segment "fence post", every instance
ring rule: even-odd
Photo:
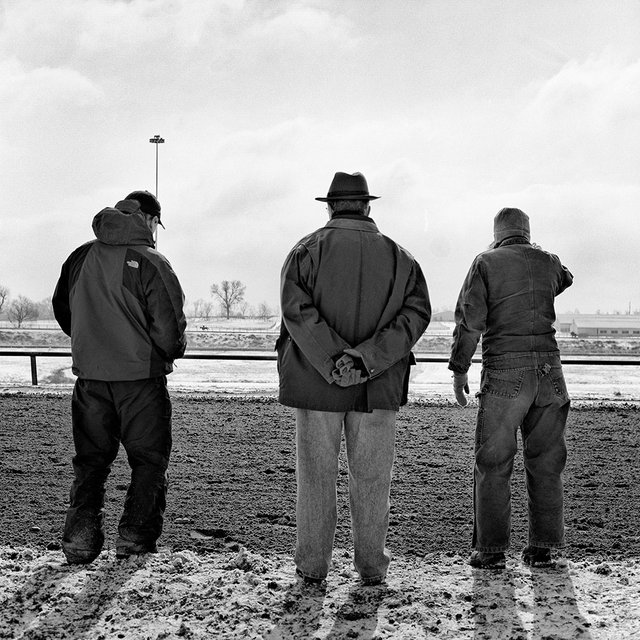
[[[37,372],[36,355],[31,353],[30,357],[31,367],[31,371],[32,385],[37,386],[38,384]]]

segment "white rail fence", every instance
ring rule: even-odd
[[[0,350],[0,356],[25,357],[30,359],[31,371],[31,381],[33,386],[38,386],[38,378],[37,359],[54,357],[71,358],[70,350],[57,351],[26,349]],[[259,354],[253,353],[200,353],[195,351],[185,353],[183,359],[212,360],[250,361],[275,361],[277,357],[275,353],[267,352]],[[562,357],[562,365],[621,366],[640,366],[640,359],[635,358],[578,356],[572,357]],[[447,363],[449,359],[448,355],[424,354],[417,353],[416,358],[417,363]],[[481,362],[481,358],[475,357],[472,362]]]

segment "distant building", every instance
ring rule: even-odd
[[[636,315],[626,315],[608,314],[602,315],[580,314],[572,315],[570,324],[568,325],[566,316],[558,319],[556,323],[556,328],[561,332],[567,332],[563,327],[569,326],[568,330],[570,334],[577,337],[640,338],[640,316]]]
[[[442,322],[454,322],[454,311],[450,310],[444,310],[446,311],[434,312],[431,317],[431,321]]]
[[[555,324],[554,322],[554,327],[558,333],[568,334],[570,333],[572,324],[576,315],[574,314],[557,314]],[[595,316],[585,316],[583,317],[588,317],[590,318]],[[579,318],[583,316],[578,315]]]
[[[630,338],[640,338],[640,315],[562,313],[556,315],[554,327],[559,335],[583,337]],[[431,318],[431,322],[426,333],[440,335],[451,334],[455,325],[454,312],[448,310],[434,313]]]

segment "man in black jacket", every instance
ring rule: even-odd
[[[326,196],[315,199],[327,203],[330,219],[326,225],[300,240],[288,255],[281,272],[282,325],[278,343],[279,399],[282,404],[296,408],[297,504],[297,544],[295,560],[298,574],[307,582],[322,582],[329,571],[336,525],[336,487],[340,442],[344,430],[349,470],[349,486],[355,565],[364,585],[384,582],[391,556],[385,546],[389,519],[391,474],[395,450],[395,424],[398,408],[406,403],[410,368],[415,361],[411,350],[428,326],[431,312],[427,285],[419,264],[409,252],[381,233],[370,215],[370,201],[378,197],[370,195],[364,175],[337,172]]]
[[[119,558],[154,551],[162,529],[167,487],[166,473],[171,449],[171,406],[165,376],[173,370],[173,360],[184,355],[186,322],[183,311],[184,296],[179,282],[168,261],[154,249],[153,235],[160,221],[161,209],[158,200],[148,191],[134,191],[112,208],[105,208],[94,217],[92,226],[97,239],[80,246],[65,261],[52,301],[56,319],[64,332],[71,337],[73,372],[78,376],[72,399],[72,427],[76,454],[73,460],[75,478],[71,490],[63,537],[63,550],[70,565],[92,562],[99,554],[104,542],[103,513],[106,479],[122,442],[131,468],[131,479],[118,529],[116,552]]]

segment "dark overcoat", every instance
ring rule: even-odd
[[[374,409],[396,410],[406,402],[410,365],[415,362],[411,349],[428,326],[431,313],[428,290],[421,268],[411,254],[380,232],[372,219],[358,214],[337,214],[322,228],[302,239],[288,255],[281,272],[281,301],[282,317],[281,332],[277,343],[279,379],[279,400],[283,405],[321,411],[370,411]],[[348,347],[361,352],[370,377],[366,383],[344,388],[336,385],[331,374],[336,362]]]

